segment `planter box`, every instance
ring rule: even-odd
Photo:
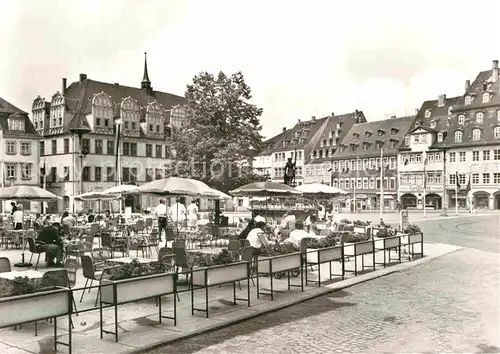
[[[380,249],[389,249],[399,247],[401,243],[401,239],[400,236],[389,236],[391,237],[381,238],[374,238],[375,246],[375,248]]]
[[[345,244],[344,247],[344,254],[347,256],[355,256],[359,255],[368,254],[374,252],[374,242],[371,240],[367,241],[365,241],[349,244]]]
[[[422,243],[423,241],[423,233],[419,233],[415,234],[402,234],[398,235],[401,237],[401,244],[404,245],[419,243]]]
[[[43,319],[68,315],[71,311],[72,302],[71,297],[71,291],[68,289],[57,289],[59,290],[45,291],[31,294],[9,297],[0,299],[0,328],[8,327],[20,324],[37,321]]]
[[[306,249],[306,262],[316,264],[333,261],[340,260],[343,258],[343,252],[342,246],[334,246],[330,247],[317,249]]]
[[[216,285],[247,279],[249,275],[248,270],[248,262],[237,262],[230,264],[199,268],[193,270],[192,277],[192,282],[193,286],[209,286]]]
[[[301,256],[302,256],[300,252],[293,253],[282,255],[270,257],[258,257],[258,269],[259,273],[271,273],[271,268],[273,273],[282,272],[293,269],[301,268]]]
[[[365,234],[366,232],[366,228],[364,227],[354,226],[354,232],[356,233]]]
[[[108,280],[103,280],[101,283],[101,300],[103,303],[115,305],[144,299],[173,293],[175,289],[175,274],[171,273],[165,273],[114,281]]]

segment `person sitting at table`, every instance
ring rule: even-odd
[[[263,222],[257,222],[255,226],[248,234],[246,239],[249,243],[254,255],[258,255],[262,247],[269,248],[269,242],[265,236],[264,229],[267,225]]]
[[[265,220],[266,219],[261,216],[260,216],[258,211],[253,211],[252,214],[252,218],[251,218],[246,226],[239,235],[238,238],[241,240],[246,239],[249,233],[252,229],[256,228],[256,223],[261,222],[265,224]]]
[[[87,218],[87,222],[89,223],[93,223],[95,219],[95,216],[92,210],[91,209],[88,211]]]
[[[63,246],[59,231],[55,226],[50,224],[44,227],[40,232],[35,242],[38,251],[46,252],[47,264],[48,267],[62,267]]]
[[[295,230],[291,231],[288,238],[283,242],[288,243],[292,243],[296,248],[300,248],[301,243],[302,239],[306,238],[310,238],[311,236],[309,233],[304,230],[304,226],[303,223],[299,222],[295,224]]]
[[[17,207],[16,211],[13,214],[13,226],[14,230],[23,230],[23,218],[24,214],[23,211],[23,207],[20,203]]]
[[[76,220],[72,215],[70,215],[68,211],[66,211],[62,214],[61,223],[62,226],[66,225],[72,228],[75,226],[77,221]]]
[[[33,224],[35,228],[40,228],[43,224],[43,219],[40,213],[36,213],[36,216]]]
[[[111,213],[109,209],[107,209],[106,211],[105,209],[104,216],[105,221],[107,221],[111,220],[112,216],[111,218]]]

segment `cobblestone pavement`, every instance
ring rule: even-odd
[[[452,352],[484,352],[495,353],[500,352],[500,325],[499,263],[498,254],[471,249],[465,249],[435,260],[415,268],[364,283],[236,325],[157,349],[148,354],[171,353],[197,353],[201,354],[220,353],[352,353],[405,352],[409,353]]]

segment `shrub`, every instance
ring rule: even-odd
[[[308,245],[308,248],[313,248],[317,249],[322,248],[332,247],[337,245],[337,241],[335,237],[333,236],[329,236],[321,239],[312,239]]]
[[[419,226],[412,224],[413,225],[409,225],[405,232],[409,234],[414,234],[421,233],[421,230]]]
[[[370,236],[363,234],[349,233],[346,240],[344,241],[347,243],[354,243],[359,242],[366,241],[370,239]]]

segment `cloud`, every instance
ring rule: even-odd
[[[500,12],[500,1],[483,1],[473,6],[459,7],[452,1],[422,1],[417,4],[386,0],[339,3],[331,1],[201,1],[197,0],[160,2],[153,0],[137,2],[110,0],[106,1],[36,2],[21,0],[7,1],[1,3],[5,21],[0,22],[0,40],[3,54],[0,69],[0,95],[29,112],[33,98],[39,94],[48,98],[59,88],[61,76],[76,82],[79,73],[85,73],[93,79],[137,86],[142,78],[143,52],[147,50],[150,75],[154,89],[181,94],[194,75],[202,71],[230,73],[241,70],[253,91],[253,102],[264,108],[263,122],[265,135],[269,136],[280,132],[283,126],[291,127],[298,119],[363,110],[369,120],[383,119],[388,115],[409,115],[425,101],[445,92],[449,96],[462,94],[465,79],[474,79],[479,71],[489,69],[492,60],[498,58],[494,34],[490,31],[486,14]]]

